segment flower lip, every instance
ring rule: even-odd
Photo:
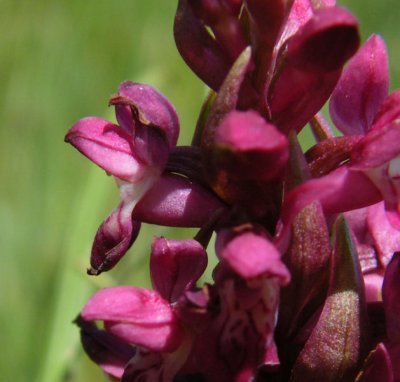
[[[103,119],[95,117],[87,117],[80,120],[70,129],[65,138],[65,141],[73,145],[79,151],[104,170],[109,174],[121,179],[133,182],[142,177],[146,167],[136,154],[132,138],[129,134],[118,126],[111,123]]]
[[[81,315],[85,321],[94,321],[99,320],[104,321],[105,329],[122,340],[155,351],[173,351],[178,347],[182,339],[183,333],[176,316],[169,303],[160,296],[158,292],[142,288],[123,286],[101,289],[93,295],[82,310]]]

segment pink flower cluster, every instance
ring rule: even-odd
[[[151,246],[150,269],[153,290],[130,286],[108,288],[94,293],[77,318],[85,351],[113,381],[185,381],[238,382],[263,381],[400,382],[400,183],[400,91],[389,94],[388,61],[384,41],[374,34],[359,48],[358,24],[353,15],[330,0],[179,0],[173,31],[178,49],[188,66],[211,89],[203,105],[190,146],[176,146],[180,125],[175,109],[165,97],[148,85],[124,81],[108,103],[115,107],[117,124],[93,116],[79,121],[67,132],[66,141],[115,178],[122,200],[100,226],[94,240],[88,273],[95,276],[116,266],[137,238],[141,222],[166,226],[200,228],[196,237],[178,241],[156,236]],[[207,245],[215,231],[218,264],[213,271],[213,283],[197,284],[207,266]],[[296,135],[309,123],[315,138],[315,145],[303,152]],[[336,137],[319,111],[329,99],[330,117],[341,135]]]

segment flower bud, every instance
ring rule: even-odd
[[[153,287],[159,292],[162,297],[171,302],[175,302],[184,292],[193,286],[203,273],[207,265],[207,255],[204,248],[195,240],[169,240],[161,237],[153,239],[150,263],[150,268]]]

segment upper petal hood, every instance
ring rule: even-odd
[[[268,96],[268,102],[272,115],[272,122],[283,131],[287,133],[292,129],[298,131],[318,112],[329,97],[340,75],[342,67],[348,58],[354,54],[358,46],[359,40],[357,22],[349,12],[337,7],[330,7],[317,10],[309,21],[303,26],[298,31],[288,42],[287,53],[283,50],[278,59],[277,65]]]

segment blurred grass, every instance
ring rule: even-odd
[[[185,231],[146,226],[130,255],[123,258],[123,264],[111,273],[95,279],[87,277],[85,272],[92,239],[98,225],[117,202],[117,190],[111,179],[63,142],[64,133],[79,118],[90,114],[112,119],[113,111],[106,106],[108,97],[115,92],[119,83],[127,79],[149,83],[162,91],[175,105],[181,118],[182,131],[179,143],[188,143],[204,92],[202,85],[182,63],[175,49],[171,30],[176,1],[102,0],[52,0],[22,1],[0,0],[0,77],[1,81],[0,104],[0,172],[1,178],[0,219],[1,264],[0,273],[0,321],[2,349],[0,360],[0,380],[49,382],[68,381],[102,381],[102,375],[82,353],[79,344],[78,331],[71,323],[87,298],[96,288],[116,283],[148,285],[147,256],[152,235],[164,234],[176,238],[184,237]],[[400,52],[397,27],[400,12],[396,0],[388,0],[384,2],[347,0],[340,3],[353,10],[360,20],[364,38],[374,31],[382,34],[388,43],[392,72],[392,89],[399,86],[400,74],[399,66]]]

